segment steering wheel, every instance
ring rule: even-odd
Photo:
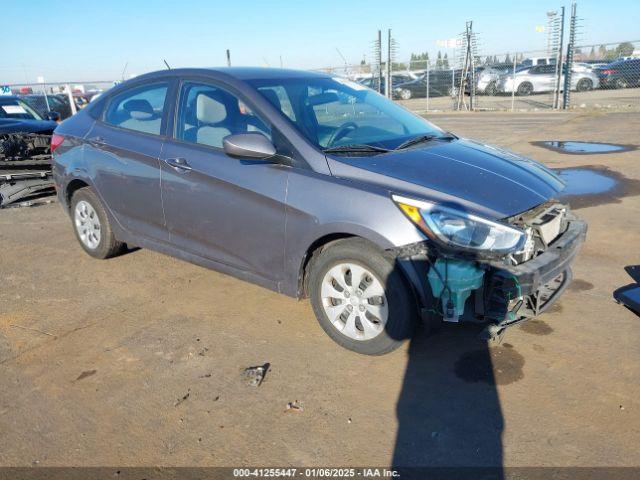
[[[327,147],[331,147],[335,142],[343,137],[351,131],[355,131],[359,128],[358,125],[351,121],[344,123],[333,132],[329,139],[327,143]]]

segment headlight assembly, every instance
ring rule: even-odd
[[[392,198],[404,214],[421,230],[428,236],[449,246],[471,251],[484,252],[507,253],[519,251],[523,248],[526,240],[525,232],[516,228],[452,208],[434,203],[393,195]]]

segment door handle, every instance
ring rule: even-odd
[[[106,143],[104,138],[100,136],[96,136],[89,139],[90,142],[97,145],[105,145]]]
[[[168,158],[163,160],[165,163],[173,168],[178,171],[188,171],[192,170],[185,158]]]

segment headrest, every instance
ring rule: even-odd
[[[261,90],[262,95],[276,108],[281,111],[281,103],[279,98],[275,91],[270,89],[264,89],[266,90]]]
[[[128,112],[131,118],[142,120],[149,119],[153,117],[155,113],[149,101],[142,99],[132,99],[127,101],[123,105],[123,109]]]
[[[225,105],[219,96],[212,92],[203,93],[203,92],[197,95],[196,100],[196,116],[198,121],[207,124],[211,124],[220,122],[226,119],[227,115],[227,110]]]

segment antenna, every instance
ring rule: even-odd
[[[127,69],[128,65],[128,60],[125,64],[121,75],[122,81],[124,81],[125,77],[125,73]]]
[[[165,59],[163,59],[163,61],[166,66],[168,70],[171,70],[171,68]]]

